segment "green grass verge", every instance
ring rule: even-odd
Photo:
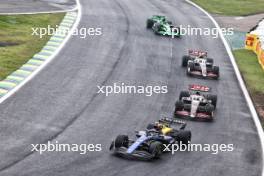
[[[264,0],[191,0],[196,3],[202,7],[209,12],[221,15],[234,16],[243,16],[255,14],[264,12]]]
[[[239,50],[237,50],[233,51],[235,57],[241,73],[246,83],[248,89],[250,93],[256,107],[259,113],[263,118],[262,119],[262,124],[264,128],[264,71],[258,62],[256,54],[251,51],[243,49]]]
[[[243,49],[239,50],[235,50],[234,53],[235,57],[241,72],[251,92],[255,94],[255,93],[260,94],[258,93],[264,94],[264,70],[263,70],[258,62],[256,55],[256,54],[251,51]]]
[[[41,40],[38,36],[32,35],[32,28],[42,27],[46,27],[49,25],[53,27],[60,23],[66,13],[59,13],[57,14],[48,14],[26,15],[12,15],[8,16],[6,15],[0,15],[0,59],[0,80],[4,79],[8,75],[19,68],[31,58],[35,53],[39,52],[46,43],[49,40],[50,36],[44,36]]]

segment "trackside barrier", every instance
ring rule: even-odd
[[[263,69],[264,69],[264,19],[261,19],[258,24],[250,30],[250,31],[246,36],[245,47],[246,49],[251,50],[256,53],[259,62]]]

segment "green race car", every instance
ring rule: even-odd
[[[167,20],[168,19],[164,16],[157,15],[153,15],[151,18],[147,19],[147,22],[146,27],[149,29],[153,27],[155,23],[163,23],[172,24],[172,22]]]
[[[160,35],[175,37],[179,37],[181,36],[180,32],[180,28],[179,27],[175,27],[173,26],[171,21],[167,21],[169,20],[164,16],[157,15],[153,15],[151,18],[147,19],[147,23],[146,26],[149,30],[151,27],[155,34]]]

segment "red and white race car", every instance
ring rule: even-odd
[[[183,91],[180,93],[179,100],[176,102],[175,107],[175,111],[174,116],[177,118],[184,118],[193,120],[212,121],[214,116],[214,112],[216,108],[217,102],[217,95],[210,94],[201,92],[209,92],[210,88],[206,86],[200,85],[190,85],[189,87],[189,91]]]
[[[182,59],[182,65],[183,67],[187,67],[187,75],[190,76],[195,76],[199,77],[206,78],[218,79],[220,75],[219,68],[218,66],[214,66],[213,64],[214,60],[212,58],[208,58],[207,56],[207,52],[196,50],[189,50],[188,53],[188,55],[183,56]]]

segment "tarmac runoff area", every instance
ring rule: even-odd
[[[214,15],[214,17],[221,27],[228,28],[234,28],[234,35],[228,36],[227,35],[225,36],[228,41],[229,44],[233,50],[238,49],[243,49],[244,47],[245,36],[248,31],[258,23],[258,21],[264,18],[264,14],[255,14],[257,15],[243,16],[226,16]]]

